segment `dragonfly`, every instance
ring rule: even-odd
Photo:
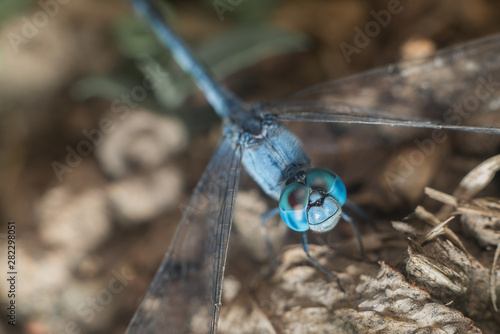
[[[217,114],[223,119],[224,128],[222,138],[196,187],[167,253],[128,328],[126,333],[216,333],[221,306],[222,288],[234,208],[242,166],[269,197],[277,201],[282,220],[289,228],[302,234],[303,247],[309,259],[320,269],[338,281],[338,277],[325,269],[309,255],[306,232],[311,230],[320,233],[333,229],[341,218],[349,219],[342,210],[347,198],[345,185],[339,176],[327,169],[311,166],[311,162],[299,139],[282,125],[284,121],[385,125],[401,127],[467,131],[493,135],[500,134],[500,127],[467,124],[469,117],[475,113],[498,112],[500,105],[500,44],[500,36],[494,36],[438,52],[428,57],[404,61],[345,79],[321,84],[272,102],[246,104],[215,79],[165,21],[153,2],[145,0],[128,0],[134,9],[150,26],[161,42],[165,44],[181,67],[192,76]],[[414,110],[424,111],[416,117]]]

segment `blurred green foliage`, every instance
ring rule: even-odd
[[[186,99],[195,92],[196,87],[192,79],[178,67],[164,46],[160,44],[150,29],[142,22],[134,16],[128,15],[117,20],[112,30],[113,40],[118,50],[127,61],[118,73],[105,77],[97,77],[84,79],[77,84],[74,91],[80,99],[96,96],[107,98],[111,98],[118,93],[127,93],[134,84],[127,88],[127,83],[142,82],[142,77],[147,73],[145,68],[160,66],[168,75],[154,90],[154,103],[161,110],[175,111],[181,107]],[[223,79],[230,75],[255,64],[269,57],[282,54],[305,51],[309,45],[309,41],[306,36],[295,32],[287,31],[264,23],[249,24],[241,23],[229,31],[208,40],[194,48],[195,54],[203,60],[218,79]],[[175,16],[171,7],[163,4],[162,9],[171,24],[175,26]],[[239,6],[234,12],[246,12],[237,17],[243,17],[246,23],[254,17],[251,11]],[[278,1],[256,1],[251,8],[267,8]],[[241,6],[246,2],[242,1]]]
[[[217,12],[216,6],[220,12],[224,12],[223,19],[229,19],[240,23],[247,24],[259,22],[265,17],[265,13],[269,14],[273,12],[272,9],[284,0],[203,0],[206,7],[210,7],[212,10]]]
[[[35,0],[2,0],[0,3],[0,24],[2,24],[12,17],[20,14],[24,12],[31,6],[35,3]]]

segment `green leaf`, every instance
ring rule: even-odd
[[[273,9],[283,0],[205,0],[204,2],[207,8],[211,8],[220,19],[227,20],[225,19],[232,20],[242,23],[250,23],[255,24],[261,22],[265,19],[265,14],[267,13],[271,14]]]
[[[281,29],[268,25],[255,25],[235,29],[209,40],[198,47],[195,53],[205,62],[218,79],[222,79],[269,57],[289,53],[305,51],[309,45],[309,40],[305,35]],[[130,15],[117,21],[113,30],[116,44],[119,51],[127,58],[131,58],[142,73],[146,75],[148,66],[160,66],[170,75],[160,81],[154,91],[157,103],[166,109],[171,110],[179,108],[189,96],[196,91],[196,86],[192,78],[182,71],[173,60],[164,46],[159,43],[155,35],[141,22]],[[172,16],[169,8],[164,8],[165,14]],[[138,77],[134,80],[143,80]]]
[[[71,86],[71,94],[76,100],[83,101],[95,97],[101,97],[109,100],[113,100],[120,97],[121,94],[130,92],[129,86],[123,84],[123,80],[119,78],[110,76],[92,76],[80,80]]]
[[[115,21],[112,30],[113,39],[119,51],[124,57],[135,58],[141,57],[145,55],[151,56],[160,54],[165,51],[165,48],[161,45],[152,31],[139,19],[136,16],[132,15],[124,16]],[[158,6],[169,22],[171,22],[175,20],[173,12],[169,5],[161,2]]]
[[[269,57],[296,52],[306,51],[310,40],[304,35],[270,26],[259,26],[257,27],[244,27],[216,37],[204,43],[197,49],[196,53],[207,65],[217,78],[222,79],[243,69],[251,66]],[[196,89],[193,79],[182,72],[174,62],[170,61],[165,67],[166,72],[170,73],[169,80],[163,80],[154,91],[159,104],[169,108],[178,108]]]
[[[309,45],[309,40],[305,35],[285,30],[268,25],[248,27],[240,28],[219,36],[201,45],[198,51],[199,56],[206,62],[211,69],[218,77],[223,78],[245,68],[253,65],[265,59],[273,56],[305,51]]]
[[[14,16],[19,14],[28,10],[31,5],[36,2],[33,0],[3,0],[0,4],[0,25],[6,21]]]

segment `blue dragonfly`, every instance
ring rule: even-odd
[[[281,121],[299,121],[368,124],[421,128],[458,130],[500,135],[500,128],[464,124],[468,117],[466,110],[456,108],[441,112],[456,101],[479,92],[477,99],[485,97],[480,112],[496,112],[500,100],[499,85],[495,78],[500,78],[500,36],[495,36],[443,51],[422,59],[406,61],[346,79],[316,86],[275,102],[247,105],[216,81],[165,22],[152,2],[145,0],[129,0],[134,8],[152,28],[159,38],[170,50],[174,58],[185,71],[191,74],[211,105],[224,122],[223,136],[194,192],[167,253],[148,291],[130,324],[127,333],[216,333],[221,303],[222,287],[234,207],[242,165],[264,192],[279,203],[279,212],[285,224],[293,230],[301,233],[304,251],[315,266],[338,281],[338,277],[324,268],[309,254],[306,231],[324,232],[333,229],[341,217],[350,220],[341,210],[347,199],[346,189],[341,179],[330,170],[312,167],[299,139],[285,128]],[[425,118],[412,116],[413,110],[425,110]],[[477,81],[481,84],[470,86]]]

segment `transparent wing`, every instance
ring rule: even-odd
[[[498,127],[492,127],[490,122],[485,121],[481,124],[472,124],[476,115],[487,113],[497,113],[500,105],[500,35],[497,35],[441,51],[424,58],[405,61],[370,71],[363,74],[315,86],[272,103],[265,104],[262,108],[264,112],[276,115],[279,119],[288,120],[393,125],[410,127],[443,128],[490,133],[500,133]]]
[[[236,134],[226,133],[219,145],[197,186],[175,235],[173,242],[148,291],[130,324],[127,333],[213,333],[216,329],[221,302],[222,282],[224,274],[228,242],[232,223],[234,203],[238,187],[242,149],[238,143]]]

